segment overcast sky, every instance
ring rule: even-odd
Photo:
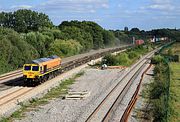
[[[34,10],[40,12],[46,13],[50,18],[55,25],[57,25],[66,20],[85,20],[94,21],[101,25],[103,28],[110,29],[122,29],[126,26],[130,28],[135,27],[142,29],[148,30],[156,28],[180,28],[180,0],[0,0],[0,11],[7,11],[5,12],[13,11],[24,8]]]

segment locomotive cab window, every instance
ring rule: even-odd
[[[39,66],[33,66],[32,69],[32,71],[39,71]]]
[[[31,70],[31,66],[26,66],[25,65],[24,70]]]

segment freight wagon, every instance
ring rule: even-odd
[[[136,45],[140,45],[144,44],[144,40],[136,40],[135,43]]]
[[[53,55],[55,56],[51,56],[46,58],[42,58],[34,60],[32,60],[32,62],[28,64],[24,64],[23,69],[23,76],[25,80],[25,81],[30,82],[41,82],[45,81],[51,77],[52,77],[56,76],[59,71],[60,71],[61,67],[61,61],[60,57]]]

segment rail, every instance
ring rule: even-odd
[[[134,73],[134,74],[125,86],[121,92],[118,96],[117,98],[111,107],[108,111],[103,119],[103,121],[108,121],[109,119],[109,117],[114,108],[114,107],[117,103],[117,100],[118,102],[120,98],[120,102],[122,100],[128,90],[128,89],[131,85],[132,83],[132,79],[139,74],[140,70],[142,69],[143,65]],[[90,122],[92,119],[101,108],[101,107],[117,88],[120,84],[122,80],[128,76],[132,71],[131,69],[116,85],[107,95],[96,108],[87,119],[86,122]],[[143,60],[142,60],[132,67],[132,69],[133,69],[141,64],[145,59],[146,58],[154,53],[156,51],[152,51],[152,52],[145,56]]]
[[[150,64],[146,70],[142,73],[140,81],[137,87],[135,92],[132,97],[124,113],[123,114],[122,118],[119,120],[122,122],[127,122],[128,120],[129,115],[132,110],[132,109],[135,104],[137,100],[139,91],[142,83],[143,78],[146,72],[150,69],[152,65]]]

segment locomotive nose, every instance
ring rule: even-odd
[[[34,78],[35,77],[35,73],[33,72],[28,72],[27,77],[28,78]]]

